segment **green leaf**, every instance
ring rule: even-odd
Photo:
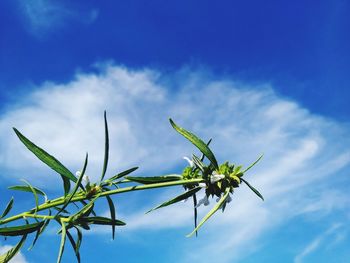
[[[217,210],[221,208],[221,207],[224,203],[230,192],[230,189],[228,188],[227,187],[224,194],[220,199],[218,203],[211,209],[201,221],[198,225],[191,233],[186,236],[189,237],[190,237],[199,230],[202,225],[214,214]]]
[[[174,120],[170,119],[169,120],[172,126],[176,131],[182,135],[198,148],[209,160],[211,162],[215,169],[218,169],[218,164],[216,159],[214,155],[208,146],[199,138],[197,136],[181,127],[177,126],[173,121]]]
[[[50,220],[48,219],[46,220],[44,220],[44,224],[39,228],[38,229],[35,237],[33,241],[31,246],[27,249],[30,250],[34,247],[34,246],[36,242],[39,237],[44,231],[47,226],[50,222]],[[50,214],[48,215],[51,215],[51,211]]]
[[[46,195],[43,191],[38,188],[32,186],[32,188],[28,186],[27,184],[27,186],[23,185],[17,185],[13,186],[7,187],[9,188],[7,189],[19,191],[29,192],[33,193],[32,189],[34,190],[37,195],[40,194],[38,195],[46,196]]]
[[[88,205],[88,203],[86,201],[82,200],[79,202],[84,206]],[[92,214],[95,216],[96,216],[96,214],[94,210],[92,208],[91,213]]]
[[[85,215],[89,215],[91,211],[92,211],[94,206],[94,202],[96,199],[92,202],[90,202],[83,207],[75,214],[74,215],[72,221],[73,219],[73,222],[81,217],[83,217]]]
[[[197,228],[197,219],[198,215],[197,208],[197,198],[195,193],[193,196],[194,213],[194,227]],[[196,231],[196,238],[198,235],[198,231]]]
[[[77,249],[77,245],[73,237],[69,232],[67,229],[66,233],[71,244],[74,250],[78,263],[80,263],[81,262],[80,257],[79,249]]]
[[[77,234],[76,249],[76,253],[79,253],[80,248],[82,241],[82,236],[83,238],[82,232],[80,228],[75,226],[76,231],[77,229]]]
[[[62,228],[61,233],[61,240],[60,245],[59,252],[57,260],[57,263],[60,263],[61,261],[62,256],[63,254],[66,238],[66,234],[67,232],[65,223],[62,220],[61,223]]]
[[[6,263],[10,261],[20,250],[24,243],[26,239],[27,235],[23,235],[23,236],[19,242],[12,248],[5,253],[0,256],[0,263]]]
[[[35,201],[35,210],[34,215],[37,212],[39,204],[37,192],[29,182],[24,179],[21,179],[21,181],[22,181],[27,184],[27,185],[32,193],[33,193]]]
[[[196,166],[200,170],[204,173],[205,169],[205,165],[203,163],[197,156],[193,154],[192,156],[193,162]]]
[[[105,225],[109,225],[122,226],[126,225],[126,223],[120,220],[114,219],[115,220],[105,217],[98,216],[94,217],[83,217],[79,219],[79,220],[88,224]]]
[[[109,204],[111,218],[113,221],[116,220],[115,206],[114,205],[113,201],[110,196],[106,196],[107,202],[108,200],[108,206]],[[112,239],[114,239],[115,235],[115,225],[112,225]]]
[[[263,153],[260,157],[247,168],[242,172],[243,174],[249,170],[261,160],[263,156]]]
[[[146,212],[146,214],[157,209],[168,206],[186,199],[190,197],[200,190],[201,190],[201,187],[196,187],[174,198],[169,200]]]
[[[100,181],[102,182],[104,178],[106,171],[108,163],[109,151],[109,140],[108,127],[106,115],[106,111],[104,111],[104,115],[105,133],[105,147],[104,160],[102,173]]]
[[[78,181],[77,180],[75,176],[62,164],[54,157],[41,148],[37,146],[23,135],[15,128],[13,128],[16,134],[23,144],[35,155],[43,162],[47,165],[52,169],[61,175],[64,185],[64,190],[66,195],[69,191],[70,187],[70,180],[74,182]]]
[[[13,206],[14,199],[12,196],[11,198],[2,214],[0,217],[0,219],[3,218],[9,213]]]
[[[243,178],[239,178],[254,192],[254,193],[264,201],[264,198],[263,197],[257,189],[256,189],[245,180]]]
[[[205,156],[203,153],[200,159],[203,163],[203,161]],[[209,140],[206,145],[209,146],[212,140],[212,138],[210,139]]]
[[[107,180],[106,179],[106,183],[112,182],[129,174],[133,172],[138,169],[138,167],[135,167],[131,168],[120,173],[119,173],[116,175],[112,177]]]
[[[63,211],[65,211],[66,206],[67,207],[74,196],[74,195],[78,189],[81,184],[83,177],[85,173],[88,162],[88,153],[86,153],[86,157],[84,163],[83,169],[78,179],[72,192],[68,198],[66,199],[64,204],[60,209],[57,214],[57,215]]]
[[[28,234],[36,231],[41,228],[44,223],[44,221],[41,221],[41,222],[23,225],[18,226],[6,227],[0,228],[0,236],[18,236]]]
[[[127,179],[131,181],[144,184],[148,184],[157,183],[174,181],[181,180],[182,178],[181,176],[177,175],[165,175],[167,176],[162,176],[144,177],[133,177],[129,176],[125,177]]]

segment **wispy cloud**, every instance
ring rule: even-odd
[[[297,255],[294,260],[294,263],[300,263],[304,262],[304,258],[305,258],[310,254],[316,251],[324,244],[326,237],[327,239],[326,243],[330,243],[330,240],[328,240],[328,236],[335,235],[336,231],[337,233],[342,226],[343,225],[338,223],[333,225],[323,233],[322,233],[311,241],[310,243],[306,245],[302,252]]]
[[[49,172],[18,142],[10,128],[14,126],[39,145],[46,149],[74,171],[81,168],[85,150],[90,153],[89,177],[98,178],[102,166],[103,146],[103,109],[107,110],[110,125],[111,155],[111,173],[140,164],[140,175],[165,173],[185,164],[181,157],[192,153],[193,147],[171,129],[166,118],[171,117],[181,125],[193,131],[205,139],[213,138],[212,148],[220,161],[229,160],[248,166],[261,152],[265,154],[263,161],[246,175],[246,179],[263,192],[266,202],[262,202],[245,187],[241,187],[235,194],[233,203],[229,204],[224,214],[218,213],[200,233],[206,238],[196,240],[195,245],[188,244],[178,248],[178,253],[183,255],[184,262],[191,261],[211,262],[220,258],[220,262],[232,262],[243,257],[240,248],[245,247],[245,256],[259,247],[258,242],[269,230],[277,228],[297,216],[316,215],[320,218],[334,211],[343,211],[349,204],[348,194],[335,184],[337,180],[347,180],[342,171],[350,162],[350,143],[348,137],[348,127],[328,119],[312,114],[295,102],[279,97],[268,84],[253,86],[228,79],[212,79],[204,72],[187,70],[171,75],[148,69],[132,70],[119,66],[107,65],[97,74],[79,74],[71,82],[64,84],[46,83],[20,101],[0,118],[0,164],[3,169],[11,172],[17,178],[36,170],[31,176],[31,182],[47,186],[53,185],[54,176],[48,176],[44,183],[40,174]],[[178,217],[171,223],[173,228],[192,225],[190,204],[185,204],[185,208],[178,206],[145,217],[139,213],[125,214],[130,230],[169,227],[167,218]],[[152,224],[151,216],[159,217],[160,224]],[[158,201],[167,200],[166,196],[162,196]],[[198,253],[187,253],[195,248]],[[200,209],[201,216],[206,211]]]
[[[77,21],[81,23],[85,23],[89,24],[93,22],[97,19],[99,13],[97,9],[92,9],[88,11],[83,11],[75,9],[66,4],[62,1],[52,0],[17,0],[20,8],[20,11],[24,19],[25,25],[28,30],[33,34],[39,37],[41,37],[52,31],[54,31],[66,25],[70,21]]]
[[[19,252],[12,260],[11,258],[11,263],[28,263],[28,262],[25,258],[21,252]],[[0,246],[0,255],[4,254],[5,253],[12,248],[12,246],[6,245],[4,246]]]

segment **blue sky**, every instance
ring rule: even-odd
[[[263,203],[243,186],[234,195],[233,201],[223,214],[218,214],[203,228],[198,238],[184,238],[192,227],[192,211],[189,204],[185,203],[145,216],[143,212],[179,192],[180,188],[133,194],[116,197],[119,216],[129,224],[117,233],[117,238],[112,243],[109,229],[97,229],[83,239],[82,262],[113,262],[118,258],[123,262],[228,262],[348,262],[350,257],[348,224],[350,199],[348,195],[350,152],[349,131],[350,67],[348,1],[254,1],[172,1],[105,1],[5,0],[0,3],[0,159],[2,207],[13,194],[16,199],[16,209],[20,210],[34,205],[28,196],[9,192],[6,187],[23,177],[56,196],[59,179],[30,155],[14,136],[11,127],[15,126],[35,142],[57,157],[73,171],[80,170],[86,150],[90,153],[89,175],[97,180],[101,168],[103,152],[103,111],[107,109],[111,136],[111,164],[109,175],[138,164],[141,168],[138,175],[150,175],[180,172],[186,164],[181,158],[196,150],[173,131],[167,121],[169,116],[205,139],[213,138],[212,146],[220,161],[229,160],[246,166],[264,152],[264,160],[246,176],[266,197]],[[53,228],[32,251],[23,250],[17,262],[52,262],[57,254],[59,239]],[[73,262],[74,255],[68,246],[63,262]],[[1,240],[2,249],[14,242]]]

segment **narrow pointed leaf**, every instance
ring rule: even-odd
[[[77,180],[75,176],[62,164],[54,157],[41,148],[37,146],[27,138],[23,135],[15,128],[13,128],[16,134],[23,144],[35,155],[43,162],[56,172],[60,174],[63,180],[65,193],[66,194],[69,192],[70,180],[74,182],[78,181]]]
[[[146,212],[147,213],[148,213],[157,209],[168,206],[186,199],[192,196],[202,188],[200,187],[196,187],[174,198],[169,200]]]
[[[172,126],[176,131],[182,135],[198,148],[209,160],[211,162],[215,169],[218,169],[218,164],[216,159],[214,155],[208,146],[199,138],[197,136],[181,127],[177,126],[173,121],[174,120],[170,119],[169,120]]]
[[[88,224],[105,225],[109,225],[122,226],[126,225],[126,223],[122,221],[117,219],[113,220],[109,218],[105,217],[97,216],[95,217],[84,217],[80,219],[82,221]]]
[[[12,196],[11,198],[2,214],[0,217],[0,219],[3,218],[9,213],[13,206],[14,199]]]
[[[109,142],[108,125],[106,115],[106,111],[104,111],[104,115],[105,133],[105,147],[104,160],[102,173],[100,182],[101,181],[102,182],[104,178],[106,171],[108,163],[109,151]]]
[[[79,202],[84,206],[86,206],[88,203],[86,201],[82,200]],[[92,208],[91,212],[95,217],[96,215],[96,214],[94,210]]]
[[[242,178],[241,179],[254,193],[264,201],[264,198],[263,197],[257,189],[256,189],[245,180]]]
[[[82,241],[82,237],[83,237],[81,229],[79,227],[75,227],[76,231],[77,229],[77,234],[76,249],[76,253],[79,253],[80,248]]]
[[[66,206],[67,207],[74,196],[74,195],[78,189],[81,184],[83,177],[85,173],[88,162],[88,153],[86,153],[86,157],[85,159],[83,168],[81,173],[78,179],[72,192],[68,198],[66,200],[64,204],[60,209],[57,214],[57,215],[63,211],[65,211]]]
[[[193,196],[194,212],[194,226],[196,230],[197,227],[197,219],[198,215],[197,208],[197,198],[195,193]],[[196,231],[196,238],[198,235],[198,231]]]
[[[99,195],[97,195],[88,203],[87,203],[83,201],[82,203],[86,204],[76,213],[74,215],[72,220],[74,221],[79,219],[81,217],[87,216],[91,213],[95,214],[94,213],[93,211],[94,203],[99,197]]]
[[[243,174],[249,170],[255,165],[263,158],[263,153],[260,157],[259,155],[259,158],[248,167],[242,172]]]
[[[120,220],[116,219],[113,220],[107,217],[97,216],[93,216],[95,217],[90,217],[86,218],[86,222],[90,224],[100,225],[104,225],[113,226],[111,225],[120,226],[125,226],[126,224],[126,223]]]
[[[111,218],[113,221],[116,220],[115,206],[114,205],[113,201],[110,196],[106,196],[106,200],[107,199],[110,211]],[[115,225],[112,225],[112,239],[114,239],[115,235]]]
[[[205,166],[201,160],[195,155],[193,153],[192,158],[194,163],[198,169],[202,171],[203,173],[205,170],[204,166],[205,168]]]
[[[66,232],[67,234],[66,226],[64,222],[61,222],[62,229],[61,232],[61,240],[60,245],[59,252],[57,260],[57,263],[60,263],[61,261],[61,259],[63,254],[66,238]]]
[[[79,249],[77,249],[77,245],[73,237],[70,233],[69,231],[66,231],[67,236],[72,246],[76,256],[78,263],[80,263],[81,262],[80,257]]]
[[[44,231],[47,226],[50,222],[50,220],[48,219],[46,220],[45,220],[43,225],[39,228],[38,229],[35,237],[33,241],[31,246],[30,246],[28,250],[31,250],[34,246],[39,237]],[[50,214],[51,216],[51,211]]]
[[[41,222],[23,225],[17,226],[6,227],[0,228],[0,236],[18,236],[28,234],[36,231],[41,228],[44,223],[44,221],[41,221]]]
[[[203,153],[200,159],[203,163],[203,161],[205,156]],[[210,139],[209,140],[206,145],[209,146],[212,140],[212,138]]]
[[[33,186],[32,187],[32,188],[28,186],[29,185],[14,185],[16,186],[12,186],[8,187],[8,189],[18,191],[29,192],[33,193],[32,189],[36,192],[37,196],[38,195],[46,196],[46,194],[41,190],[40,189]]]
[[[33,193],[35,201],[35,210],[34,214],[35,212],[36,214],[39,204],[37,192],[29,182],[23,179],[20,181],[22,181],[27,184],[27,185],[32,193]]]
[[[120,173],[119,173],[116,175],[112,177],[105,181],[108,182],[112,182],[129,174],[133,172],[138,169],[138,167],[135,167],[131,168]]]
[[[26,239],[27,235],[23,235],[23,236],[19,242],[14,247],[9,250],[4,254],[0,255],[0,263],[8,263],[20,250],[24,243]]]
[[[144,184],[148,184],[157,183],[174,181],[181,180],[182,178],[181,176],[177,175],[167,175],[165,176],[144,177],[133,177],[129,176],[125,177],[127,179],[131,181]]]
[[[202,225],[214,214],[217,210],[221,208],[221,207],[225,201],[229,194],[229,188],[226,188],[224,195],[223,195],[217,203],[206,215],[201,221],[198,225],[191,233],[186,236],[189,237],[190,237],[199,230]]]

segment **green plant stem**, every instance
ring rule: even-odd
[[[159,188],[174,186],[179,185],[185,185],[204,182],[204,179],[199,178],[197,179],[185,180],[181,180],[168,182],[149,184],[139,185],[121,188],[116,189],[97,193],[94,195],[87,197],[85,192],[81,191],[75,194],[71,201],[72,202],[77,202],[86,200],[90,200],[99,195],[99,197],[107,196],[129,192],[143,190]],[[27,217],[40,218],[48,218],[53,219],[57,218],[54,216],[34,215],[35,212],[46,210],[53,207],[57,207],[64,204],[66,200],[64,196],[56,199],[49,200],[35,208],[33,208],[29,211],[18,214],[0,221],[0,225],[4,224],[23,218]],[[66,198],[69,198],[69,194],[68,196]]]

